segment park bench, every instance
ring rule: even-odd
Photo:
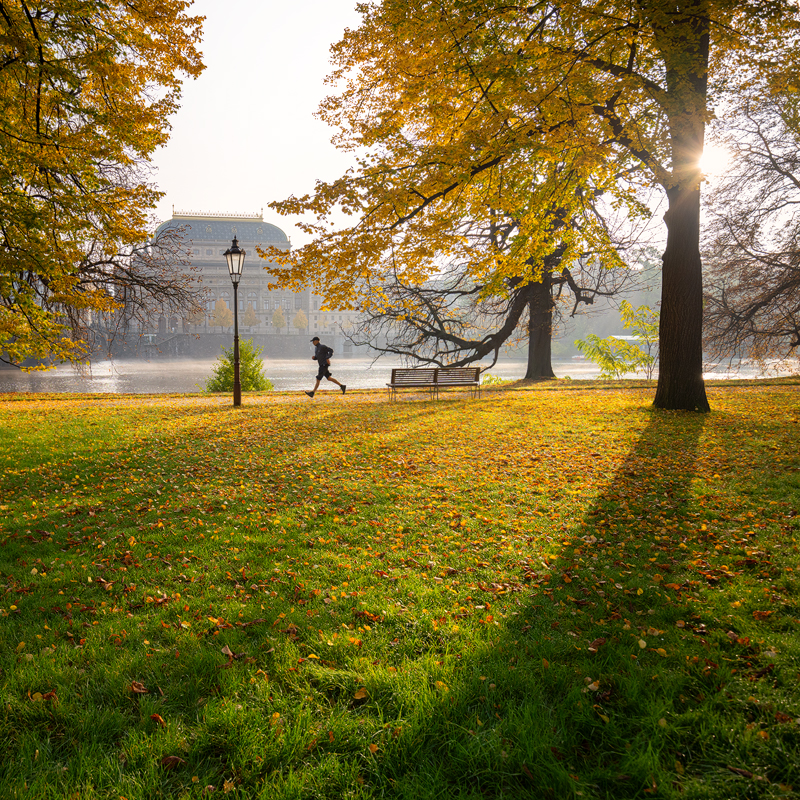
[[[430,392],[432,397],[438,399],[438,388],[472,388],[474,395],[480,395],[480,367],[469,367],[467,368],[398,368],[392,369],[391,382],[387,384],[391,399],[395,399],[398,389],[426,389]]]

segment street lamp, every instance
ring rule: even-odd
[[[239,352],[238,319],[238,285],[241,278],[246,252],[238,247],[238,241],[235,236],[232,241],[232,245],[224,254],[226,258],[228,270],[232,281],[234,293],[234,391],[233,403],[234,407],[241,406],[240,367]]]

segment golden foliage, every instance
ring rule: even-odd
[[[18,362],[27,357],[75,358],[82,346],[67,323],[92,312],[109,312],[118,302],[91,277],[98,267],[123,260],[125,251],[148,239],[147,216],[161,194],[148,182],[143,168],[155,149],[167,142],[170,116],[178,107],[183,75],[196,77],[203,68],[196,46],[200,39],[202,17],[187,16],[184,0],[144,0],[135,4],[92,0],[66,0],[55,5],[38,1],[4,3],[0,29],[0,173],[0,343],[10,360]]]

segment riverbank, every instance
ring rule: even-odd
[[[80,373],[66,364],[47,371],[27,373],[9,369],[0,369],[0,392],[147,394],[189,393],[201,391],[215,364],[215,359],[139,360],[100,362]],[[404,366],[397,360],[349,357],[333,359],[333,374],[351,389],[383,388],[390,378],[392,367]],[[265,359],[264,372],[278,391],[300,391],[314,385],[315,363],[309,359]],[[775,376],[789,372],[792,364],[770,364],[765,376],[753,368],[732,369],[729,365],[710,366],[704,377],[708,380],[736,380]],[[599,368],[591,362],[579,359],[553,359],[553,367],[558,379],[591,380],[599,378]],[[519,380],[525,375],[526,361],[506,359],[497,363],[487,374],[501,380]]]

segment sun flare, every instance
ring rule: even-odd
[[[699,162],[702,173],[706,176],[715,176],[722,175],[726,170],[730,162],[731,154],[727,148],[714,145],[706,145]]]

